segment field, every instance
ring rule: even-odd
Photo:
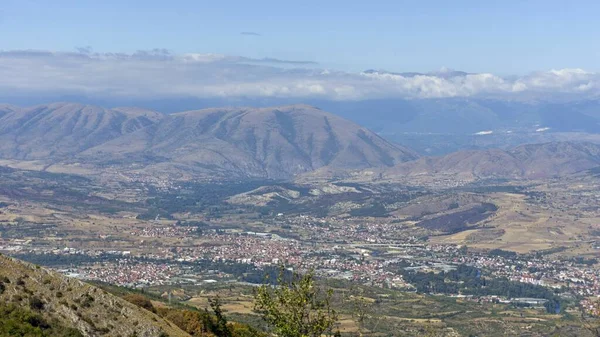
[[[497,336],[546,336],[568,330],[576,331],[581,336],[588,336],[587,331],[576,328],[582,324],[575,315],[550,315],[539,309],[529,308],[520,308],[503,304],[483,303],[473,302],[466,299],[414,294],[393,290],[359,286],[342,282],[328,282],[327,285],[335,288],[333,305],[340,310],[340,330],[344,336],[413,336],[417,335],[432,336],[467,336],[474,335]],[[253,310],[253,288],[242,284],[228,283],[170,289],[164,287],[150,288],[149,291],[164,294],[169,291],[187,294],[191,298],[183,303],[203,309],[208,306],[208,300],[219,296],[223,303],[227,315],[233,319],[259,327],[263,326],[261,320]]]

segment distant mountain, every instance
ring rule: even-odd
[[[156,112],[135,108],[128,108],[106,109],[100,107],[69,103],[55,103],[23,109],[8,106],[0,107],[0,111],[7,111],[0,118],[0,157],[5,158],[27,160],[45,160],[56,161],[65,159],[85,150],[121,136],[151,125],[161,119],[163,115]]]
[[[33,331],[38,331],[35,336],[145,336],[149,337],[170,336],[189,336],[189,334],[157,315],[93,286],[48,270],[4,256],[0,256],[0,305],[4,311],[23,312],[22,316],[12,315],[12,328],[10,336],[33,336],[34,334],[23,334],[17,329],[18,325],[31,326]],[[19,322],[20,317],[25,317]]]
[[[441,99],[416,99],[412,100],[392,99],[382,99],[353,102],[342,101],[338,102],[326,101],[310,103],[386,135],[409,133],[467,135],[472,135],[478,132],[489,130],[499,133],[507,131],[518,132],[534,132],[540,128],[548,128],[550,132],[581,132],[600,133],[600,101],[592,100],[573,102],[539,102],[535,100],[515,100],[472,98],[445,98]]]
[[[412,151],[389,142],[368,130],[340,117],[306,105],[294,105],[271,108],[230,108],[197,110],[168,115],[158,123],[115,139],[85,151],[80,158],[94,158],[98,160],[129,160],[133,158],[150,158],[148,163],[152,169],[160,171],[187,170],[199,175],[217,175],[234,177],[287,178],[324,167],[334,170],[359,169],[374,167],[389,167],[418,157]]]
[[[54,103],[25,108],[19,108],[7,105],[0,106],[0,158],[22,161],[35,161],[37,167],[67,164],[82,165],[92,169],[99,169],[108,166],[124,169],[132,169],[141,174],[149,174],[159,177],[176,175],[183,178],[215,179],[248,177],[282,179],[324,168],[331,172],[350,169],[388,167],[417,158],[416,154],[407,149],[389,142],[367,129],[333,114],[305,105],[294,105],[269,108],[229,108],[196,110],[166,115],[138,108],[107,108],[71,103]]]
[[[13,105],[7,104],[0,104],[0,118],[9,113],[11,113],[19,110],[22,109],[18,107]]]
[[[400,177],[404,178],[417,177],[426,177],[431,178],[443,176],[454,177],[458,179],[488,179],[492,178],[513,179],[536,179],[563,176],[591,169],[600,166],[600,145],[589,143],[563,142],[552,143],[523,145],[506,151],[497,149],[473,151],[461,151],[439,157],[426,157],[410,162],[400,164],[392,168],[385,170],[382,176],[387,178]]]
[[[166,113],[173,113],[194,109],[237,106],[266,107],[305,103],[345,118],[375,132],[390,141],[406,145],[424,155],[439,155],[466,149],[506,148],[526,143],[538,143],[562,140],[590,140],[580,137],[581,133],[600,134],[600,99],[596,97],[571,95],[537,95],[529,91],[519,95],[508,97],[497,95],[439,98],[383,98],[352,101],[306,98],[260,97],[241,97],[199,98],[187,97],[144,99],[128,97],[103,99],[80,96],[58,97],[62,100],[96,104],[102,106],[138,106]],[[458,71],[444,70],[434,73],[394,73],[377,70],[366,70],[365,74],[387,74],[408,77],[431,75],[453,81],[461,81],[470,74]],[[58,98],[36,96],[17,101],[14,97],[1,97],[0,100],[23,105],[54,100]],[[486,138],[476,134],[483,131],[493,131]],[[574,133],[569,137],[552,137],[559,133]]]
[[[69,165],[86,166],[88,172],[106,172],[105,167],[160,178],[195,179],[238,179],[249,178],[287,179],[304,175],[309,178],[345,177],[350,171],[373,170],[390,177],[397,176],[414,177],[450,175],[467,179],[494,178],[540,178],[558,176],[600,166],[599,146],[591,143],[557,142],[520,146],[507,149],[492,149],[461,151],[438,157],[419,157],[413,151],[392,143],[363,127],[339,116],[308,105],[292,105],[264,108],[215,108],[182,112],[168,115],[137,108],[106,108],[70,103],[55,103],[26,108],[0,105],[0,159],[35,161],[37,167],[49,167],[53,165]],[[600,117],[591,101],[575,109],[582,115],[575,120],[592,128],[594,119]],[[353,108],[376,119],[394,118],[394,112],[375,105],[370,107],[380,112],[371,114],[368,106],[356,102]],[[431,109],[431,116],[421,113],[402,122],[419,129],[418,124],[425,126],[427,119],[439,123],[440,115]],[[503,121],[523,115],[524,111],[514,108],[512,117],[493,113],[496,107],[488,106],[488,120]],[[461,107],[464,120],[484,117],[474,107],[471,114],[467,113],[469,105],[464,101]],[[448,127],[465,121],[454,122],[452,115],[441,119]],[[576,123],[559,119],[554,122],[560,124]],[[407,107],[426,103],[406,102]],[[478,138],[490,137],[486,131]]]

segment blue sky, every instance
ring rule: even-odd
[[[106,0],[102,1],[68,0],[2,0],[0,4],[0,51],[30,49],[60,51],[73,51],[76,47],[91,46],[97,52],[131,52],[163,47],[175,53],[215,53],[259,58],[268,57],[293,60],[309,60],[318,62],[323,66],[352,72],[371,68],[395,71],[431,71],[443,66],[473,72],[490,72],[501,75],[526,74],[533,71],[568,68],[580,68],[590,71],[600,71],[600,21],[596,18],[600,10],[600,1],[336,1],[269,1],[166,1],[150,0],[140,1]],[[260,36],[239,34],[242,32],[257,32]]]

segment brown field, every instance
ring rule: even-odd
[[[495,193],[490,196],[490,200],[500,208],[494,216],[480,224],[478,228],[465,231],[450,235],[432,237],[431,241],[436,243],[467,244],[470,248],[493,249],[497,248],[524,253],[537,250],[542,250],[562,246],[574,249],[587,246],[584,240],[588,237],[589,228],[598,223],[598,218],[594,216],[577,216],[573,214],[529,202],[523,194]],[[495,234],[490,235],[490,229],[496,230]]]

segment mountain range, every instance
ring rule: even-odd
[[[100,172],[108,168],[137,174],[178,179],[220,180],[254,178],[259,179],[291,179],[304,175],[324,177],[344,177],[348,172],[375,171],[382,177],[393,179],[429,176],[453,176],[468,179],[506,178],[511,179],[532,179],[559,176],[600,166],[600,146],[592,143],[580,142],[555,142],[515,146],[507,149],[491,149],[458,151],[443,156],[421,157],[412,150],[385,139],[364,127],[339,116],[308,105],[293,105],[265,108],[214,108],[165,114],[138,108],[107,108],[71,103],[54,103],[26,108],[0,104],[0,159],[21,162],[34,162],[40,167],[50,170],[55,166],[86,167],[91,172]]]
[[[137,108],[107,109],[99,107],[76,104],[54,103],[25,109],[9,106],[0,106],[0,157],[5,158],[24,160],[43,160],[58,161],[67,159],[83,151],[124,135],[153,124],[162,118],[162,114]]]
[[[63,163],[101,166],[140,167],[153,174],[182,171],[198,177],[247,177],[283,179],[324,167],[334,170],[340,170],[389,167],[418,157],[412,151],[387,141],[367,129],[333,114],[305,105],[296,105],[271,108],[225,108],[190,111],[165,115],[143,109],[127,108],[104,109],[99,107],[67,103],[56,103],[21,109],[6,106],[0,121],[0,158],[18,160],[41,161],[49,165]]]
[[[468,151],[460,151],[443,156],[433,157],[423,157],[417,160],[397,165],[392,168],[383,169],[381,176],[386,178],[437,177],[443,176],[466,180],[489,179],[543,179],[563,176],[588,170],[600,166],[600,145],[586,142],[554,142],[539,144],[525,144],[507,150],[495,149]]]

